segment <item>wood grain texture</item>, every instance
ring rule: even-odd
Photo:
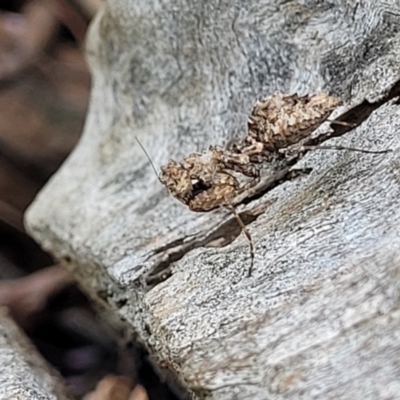
[[[11,319],[8,315],[5,308],[0,308],[0,399],[15,399],[26,400],[31,399],[54,400],[67,400],[73,398],[68,396],[66,390],[61,381],[60,377],[41,357],[25,335]]]
[[[26,226],[33,236],[72,270],[85,289],[126,320],[159,361],[173,368],[197,398],[218,399],[395,399],[400,389],[399,345],[400,237],[399,107],[395,101],[399,91],[400,39],[400,2],[310,1],[257,1],[121,0],[107,2],[91,27],[87,51],[93,75],[91,104],[83,136],[72,155],[38,196],[26,215]],[[382,155],[321,151],[308,153],[295,167],[312,169],[311,173],[290,181],[285,180],[262,196],[258,196],[238,210],[246,213],[257,252],[252,277],[245,277],[249,258],[247,244],[228,212],[193,213],[171,197],[159,183],[135,137],[144,145],[156,166],[165,165],[170,157],[178,160],[193,152],[205,150],[210,144],[223,145],[245,135],[245,122],[255,100],[278,90],[302,95],[322,91],[341,98],[344,105],[333,114],[359,126],[343,135],[340,127],[329,143],[373,149],[393,148],[393,153]],[[265,171],[266,176],[282,167],[275,165]]]

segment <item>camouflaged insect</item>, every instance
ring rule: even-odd
[[[277,92],[260,100],[255,105],[248,121],[248,131],[246,137],[226,150],[216,146],[211,146],[202,154],[191,154],[180,162],[170,160],[166,166],[162,167],[159,177],[161,183],[166,186],[173,196],[194,211],[201,212],[209,211],[218,207],[224,206],[230,209],[248,239],[251,253],[251,264],[248,275],[251,274],[254,258],[254,248],[251,236],[236,210],[232,205],[232,200],[250,187],[257,183],[259,176],[259,171],[255,164],[270,161],[279,156],[278,150],[297,143],[308,136],[325,121],[339,103],[339,99],[323,94],[299,97],[297,94],[289,95]],[[241,183],[237,174],[252,178],[251,182]]]
[[[248,184],[241,185],[239,181],[233,174],[234,171],[240,172],[244,175],[249,176],[258,175],[246,155],[237,155],[221,148],[216,146],[210,146],[208,150],[201,154],[194,153],[185,158],[179,163],[171,159],[167,165],[161,168],[161,172],[159,176],[160,182],[165,185],[174,197],[189,207],[190,210],[201,212],[209,211],[218,207],[223,206],[227,207],[233,214],[246,237],[249,243],[251,259],[251,264],[247,274],[251,276],[254,260],[254,246],[250,233],[231,202],[235,197],[257,182],[255,179]]]

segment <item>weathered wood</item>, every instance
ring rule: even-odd
[[[400,1],[355,2],[351,1],[254,1],[122,0],[108,1],[92,27],[88,42],[88,53],[93,73],[91,106],[82,140],[67,161],[39,195],[25,217],[27,228],[43,246],[65,262],[89,293],[109,304],[119,316],[124,317],[155,356],[176,371],[196,396],[214,399],[349,398],[356,399],[396,398],[400,390],[399,339],[400,210],[399,107],[393,99],[399,94],[400,28]],[[196,215],[166,194],[134,138],[139,138],[157,166],[215,144],[222,145],[245,134],[245,120],[256,99],[277,90],[304,94],[323,90],[343,99],[344,105],[335,115],[346,112],[345,120],[358,123],[358,127],[329,143],[373,149],[393,148],[393,153],[381,155],[320,151],[308,153],[295,168],[312,168],[312,172],[292,181],[287,180],[245,206],[249,214],[264,210],[248,227],[257,248],[253,277],[245,277],[249,259],[247,244],[229,213],[223,210]]]
[[[0,308],[0,399],[11,399],[30,400],[34,399],[51,400],[66,400],[71,398],[67,394],[58,374],[45,362],[23,333],[17,326],[8,316],[5,308]]]

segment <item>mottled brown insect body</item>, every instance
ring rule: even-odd
[[[249,136],[264,144],[266,150],[273,151],[284,148],[296,143],[305,138],[323,122],[339,104],[339,100],[324,94],[319,94],[300,97],[296,94],[292,95],[285,95],[276,91],[273,95],[268,96],[257,102],[248,121]]]
[[[279,151],[297,143],[306,138],[327,119],[332,112],[339,104],[339,99],[323,94],[308,95],[300,97],[296,94],[290,95],[277,92],[262,99],[256,103],[248,120],[248,132],[244,139],[226,149],[211,145],[203,154],[191,154],[179,163],[171,159],[166,166],[162,167],[159,178],[161,183],[165,185],[173,196],[194,211],[200,212],[209,211],[220,206],[226,206],[233,213],[249,242],[251,254],[251,266],[249,270],[250,276],[254,258],[254,249],[251,236],[241,218],[232,204],[233,199],[258,182],[259,174],[259,164],[272,161],[286,156]],[[381,152],[350,148],[318,145],[319,146],[302,146],[305,150],[319,149],[329,149],[350,150],[374,153]],[[246,177],[247,181],[242,182],[242,177]]]
[[[275,93],[262,99],[256,103],[248,120],[248,134],[244,141],[245,146],[241,151],[248,152],[245,147],[249,148],[259,146],[256,151],[260,151],[264,153],[275,152],[297,143],[307,137],[327,119],[331,113],[340,103],[339,99],[327,95],[322,93],[300,97],[297,94],[289,95],[276,92]]]
[[[230,204],[231,200],[245,189],[232,173],[239,173],[247,177],[258,178],[258,169],[254,163],[268,161],[279,150],[296,143],[305,138],[322,123],[326,120],[335,107],[339,104],[339,99],[323,94],[300,97],[296,94],[288,95],[276,92],[256,103],[248,122],[248,133],[242,142],[227,149],[223,149],[217,146],[211,146],[202,154],[191,154],[179,163],[171,159],[166,166],[161,168],[160,180],[169,190],[173,196],[186,205],[193,211],[208,211],[222,205]]]
[[[203,212],[211,210],[228,203],[240,192],[240,186],[238,180],[225,169],[224,162],[224,151],[217,147],[211,147],[202,154],[192,154],[185,158],[180,163],[170,160],[167,166],[161,168],[160,181],[168,188],[172,195],[186,205],[193,211]]]

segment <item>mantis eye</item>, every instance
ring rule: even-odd
[[[204,184],[204,182],[198,180],[194,180],[192,181],[193,189],[193,196],[196,196],[204,191],[209,189],[209,187]]]

